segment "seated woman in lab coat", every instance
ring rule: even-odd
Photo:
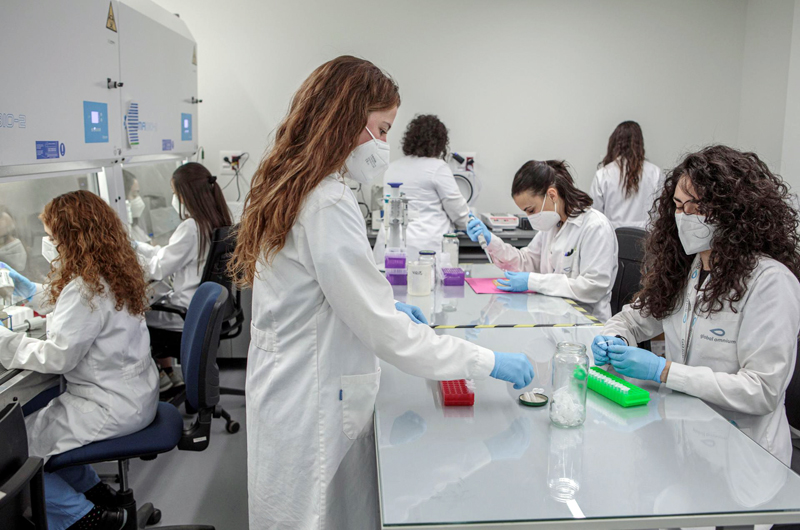
[[[41,219],[48,237],[43,238],[42,254],[51,264],[47,286],[34,284],[15,271],[11,272],[16,288],[40,314],[49,312],[46,338],[40,340],[0,327],[0,362],[6,369],[25,369],[43,373],[62,374],[66,382],[66,391],[45,407],[26,418],[30,455],[46,458],[95,442],[136,432],[153,422],[158,402],[157,371],[150,355],[148,334],[144,319],[147,302],[144,272],[138,265],[124,225],[110,206],[89,191],[76,191],[57,197],[45,206]],[[120,529],[126,518],[125,510],[118,509],[113,491],[101,481],[89,465],[44,474],[48,523],[50,530],[77,529]]]
[[[447,127],[434,115],[418,115],[410,122],[405,132],[402,142],[403,157],[391,163],[384,176],[384,196],[390,193],[388,183],[403,183],[401,190],[409,200],[409,210],[413,216],[406,229],[407,254],[409,261],[418,259],[419,250],[432,250],[440,252],[442,248],[442,236],[456,229],[464,229],[468,221],[469,207],[456,182],[452,171],[444,158],[447,153],[449,141]],[[385,236],[381,232],[376,240],[375,253],[378,262],[382,265]]]
[[[514,176],[511,194],[518,207],[525,212],[537,233],[527,248],[518,249],[504,242],[497,234],[493,234],[477,217],[470,220],[467,233],[474,242],[482,232],[488,244],[488,250],[497,266],[506,271],[506,279],[500,281],[499,289],[511,292],[533,291],[546,295],[562,297],[589,304],[593,315],[604,322],[611,316],[610,303],[611,293],[617,270],[618,243],[614,232],[606,216],[591,207],[593,199],[576,187],[565,161],[532,161],[524,164]]]
[[[232,225],[232,218],[221,189],[215,179],[201,163],[189,162],[176,169],[171,180],[174,194],[172,204],[182,221],[170,238],[168,244],[163,247],[140,243],[134,245],[145,266],[146,273],[152,282],[151,303],[166,297],[169,303],[186,309],[200,284],[213,232],[217,228]],[[147,324],[150,329],[153,352],[163,370],[160,375],[160,388],[162,392],[183,383],[179,370],[173,370],[171,357],[179,353],[171,348],[164,349],[165,344],[171,344],[169,337],[158,330],[179,331],[183,330],[183,319],[178,315],[150,310],[146,316]]]
[[[606,215],[614,228],[624,227],[647,228],[649,212],[663,185],[663,175],[661,169],[645,159],[644,138],[639,124],[633,121],[625,121],[618,125],[609,139],[607,153],[603,159],[592,183],[590,192],[593,199],[593,207]]]
[[[789,425],[784,410],[784,395],[793,372],[800,324],[800,239],[795,231],[800,218],[792,207],[787,186],[753,153],[746,153],[724,146],[712,146],[687,156],[666,178],[665,188],[657,202],[657,217],[646,243],[643,286],[635,301],[606,323],[602,336],[595,339],[592,348],[597,365],[609,364],[625,376],[665,383],[670,388],[702,399],[788,466],[792,453]],[[666,343],[665,359],[635,346],[664,332]]]

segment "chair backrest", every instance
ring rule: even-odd
[[[181,342],[181,364],[186,386],[186,398],[191,406],[197,410],[212,408],[219,403],[219,370],[216,362],[220,333],[224,317],[225,304],[228,298],[228,291],[215,282],[206,282],[201,284],[194,295],[187,311]]]
[[[618,257],[618,271],[612,290],[611,307],[612,315],[618,313],[624,305],[630,303],[634,295],[640,289],[641,273],[641,267],[644,260],[644,241],[648,233],[641,229],[629,227],[619,227],[615,232],[617,237],[619,250]]]
[[[200,282],[214,282],[222,286],[228,291],[229,295],[226,305],[222,333],[222,339],[232,338],[240,333],[243,325],[244,317],[241,305],[241,297],[239,292],[233,284],[230,276],[227,271],[227,266],[231,259],[236,246],[235,226],[228,226],[215,229],[209,243],[209,253]]]
[[[785,395],[785,406],[788,421],[791,427],[800,430],[800,359],[796,359],[794,371]],[[798,348],[797,352],[800,352],[800,341],[798,341]]]
[[[0,518],[3,530],[30,529],[47,529],[42,477],[42,459],[28,457],[27,433],[22,412],[18,404],[13,403],[6,406],[0,413]],[[22,515],[30,508],[34,519],[33,523]]]

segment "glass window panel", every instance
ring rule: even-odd
[[[131,237],[138,241],[159,245],[165,245],[180,222],[179,216],[172,206],[172,198],[173,192],[170,182],[174,171],[180,164],[176,161],[128,166],[123,166],[123,176],[128,212],[128,220],[131,226]]]

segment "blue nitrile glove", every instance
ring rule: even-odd
[[[660,383],[660,378],[666,364],[666,359],[658,356],[649,351],[634,347],[629,346],[611,345],[608,349],[608,355],[611,364],[617,372],[625,376],[645,380],[650,380]]]
[[[478,242],[478,235],[482,232],[486,240],[487,246],[490,242],[492,237],[492,233],[484,223],[473,215],[470,213],[470,220],[467,226],[467,234],[473,242]]]
[[[600,335],[595,337],[592,343],[591,348],[594,357],[595,365],[602,366],[609,364],[608,351],[608,347],[614,345],[627,346],[627,344],[620,338],[613,336],[606,336]]]
[[[408,304],[397,302],[395,306],[397,310],[406,314],[407,314],[412,321],[418,324],[422,324],[429,325],[427,319],[422,311],[419,307]]]
[[[497,295],[497,301],[501,303],[505,308],[522,312],[529,312],[528,303],[529,297],[526,295]]]
[[[523,292],[528,290],[528,281],[530,273],[526,272],[516,272],[506,271],[505,275],[507,279],[498,280],[498,284],[497,288],[500,290],[510,292]]]
[[[490,377],[513,383],[513,388],[519,390],[529,385],[533,379],[534,375],[534,370],[526,355],[519,353],[510,353],[494,352],[495,358],[495,365]]]
[[[36,290],[35,284],[25,277],[3,262],[0,262],[0,267],[9,270],[9,274],[14,283],[15,288],[14,289],[13,295],[21,298],[30,299],[35,294]]]

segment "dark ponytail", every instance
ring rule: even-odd
[[[525,163],[516,173],[512,185],[512,198],[527,191],[535,195],[545,195],[549,187],[554,187],[564,202],[564,210],[567,217],[576,217],[587,210],[593,202],[590,196],[576,187],[570,173],[568,164],[564,161],[555,160],[539,161],[532,160]]]

